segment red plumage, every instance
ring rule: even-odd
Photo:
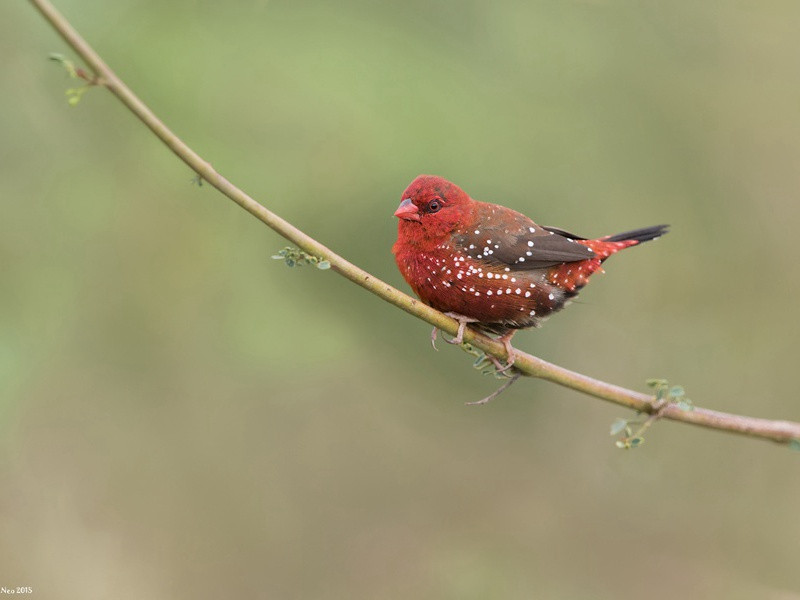
[[[510,336],[518,329],[541,325],[542,320],[565,306],[601,267],[602,262],[617,251],[658,237],[667,232],[667,226],[661,225],[592,240],[579,237],[559,229],[540,226],[522,214],[502,206],[473,200],[458,186],[440,177],[421,175],[412,182],[402,195],[402,202],[394,215],[399,217],[398,238],[393,248],[397,264],[404,278],[423,302],[460,320],[462,324],[469,322],[482,331],[501,335],[508,348],[511,362]]]

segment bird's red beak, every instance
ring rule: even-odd
[[[410,198],[406,198],[401,203],[396,211],[395,210],[394,216],[404,220],[413,221],[420,221],[420,217],[418,209],[412,202]]]

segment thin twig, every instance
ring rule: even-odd
[[[111,92],[203,180],[207,182],[272,229],[304,251],[329,262],[333,270],[388,302],[452,335],[457,334],[458,322],[394,288],[346,260],[257,202],[226,179],[168,128],[122,81],[48,0],[29,0],[93,72],[94,80]],[[747,417],[698,408],[688,411],[671,404],[659,409],[653,396],[630,390],[577,373],[517,350],[514,367],[524,375],[540,378],[601,399],[647,414],[658,413],[660,418],[741,434],[786,444],[800,440],[800,423]],[[463,340],[498,359],[507,360],[505,349],[501,343],[467,328]]]
[[[521,373],[516,373],[509,378],[509,379],[494,392],[488,396],[480,400],[476,401],[466,402],[465,404],[470,406],[483,405],[495,399],[522,376]]]

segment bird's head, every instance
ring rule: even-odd
[[[399,236],[419,240],[433,240],[449,235],[458,228],[459,224],[466,221],[472,210],[473,201],[460,187],[441,177],[429,175],[419,175],[401,195],[401,202],[394,215],[400,219],[399,226]]]

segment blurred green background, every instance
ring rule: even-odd
[[[72,54],[28,4],[6,2],[0,11],[0,49],[3,55],[0,179],[0,586],[33,586],[35,598],[392,598],[457,599],[800,598],[800,455],[774,445],[670,423],[656,424],[640,451],[616,450],[607,428],[624,410],[542,382],[523,381],[487,407],[464,407],[498,385],[471,368],[471,357],[442,343],[438,354],[429,347],[429,327],[327,271],[287,268],[269,257],[286,242],[207,186],[192,185],[192,174],[111,96],[94,89],[73,109],[63,92],[74,85],[47,53]],[[604,1],[266,2],[59,0],[58,7],[157,114],[222,173],[285,218],[377,276],[407,291],[389,252],[397,231],[392,214],[407,183],[420,172],[446,175],[478,199],[501,202],[545,223],[594,237],[666,221],[671,235],[613,259],[571,308],[515,340],[516,346],[573,369],[639,390],[648,377],[668,377],[701,406],[772,418],[800,419],[797,395],[800,192],[800,4],[793,2]]]

